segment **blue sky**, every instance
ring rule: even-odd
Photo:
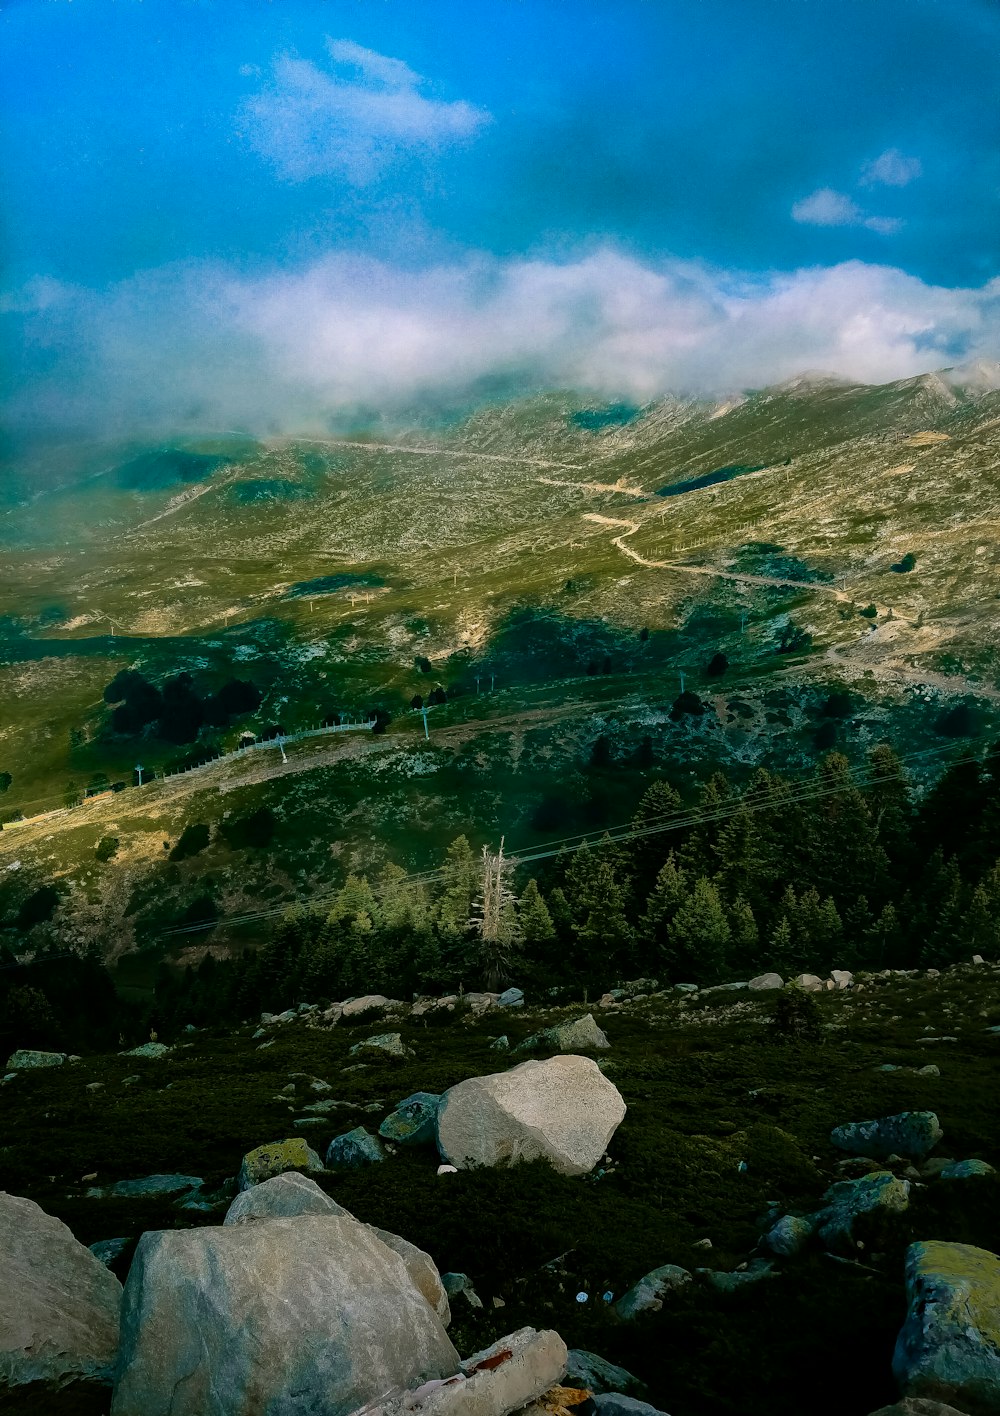
[[[92,418],[247,422],[264,397],[271,421],[309,423],[338,407],[396,400],[497,372],[649,397],[669,388],[728,389],[818,366],[872,381],[997,352],[1000,257],[1000,9],[990,0],[386,0],[11,0],[0,8],[6,340],[23,372],[11,398],[14,421]]]

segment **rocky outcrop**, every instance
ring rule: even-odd
[[[349,1214],[307,1176],[295,1171],[289,1171],[255,1185],[239,1193],[230,1206],[223,1221],[224,1225],[252,1223],[259,1220],[323,1214],[345,1215]]]
[[[113,1416],[294,1416],[309,1410],[343,1416],[378,1399],[388,1390],[409,1388],[456,1373],[460,1360],[436,1313],[413,1285],[404,1263],[374,1232],[350,1217],[330,1214],[283,1218],[211,1228],[146,1233],[140,1242],[125,1289],[119,1370],[112,1409]]]
[[[615,1311],[620,1318],[627,1321],[646,1311],[659,1311],[669,1295],[691,1281],[693,1277],[689,1271],[677,1265],[668,1264],[655,1269],[647,1274],[625,1293],[615,1306]]]
[[[864,1156],[883,1160],[894,1154],[922,1160],[943,1136],[936,1114],[930,1111],[907,1111],[874,1120],[847,1124],[834,1128],[830,1137],[832,1145],[853,1155]]]
[[[109,1387],[117,1350],[122,1287],[118,1280],[92,1252],[76,1240],[64,1224],[27,1199],[0,1193],[0,1253],[3,1263],[3,1280],[0,1286],[0,1410],[7,1412],[54,1413],[83,1409],[92,1391],[95,1410],[100,1409],[100,1391]]]
[[[1000,1409],[1000,1258],[986,1250],[969,1245],[935,1241],[913,1243],[907,1251],[905,1271],[909,1310],[895,1348],[893,1371],[904,1395],[955,1404],[970,1416],[985,1416]]]
[[[242,1191],[284,1172],[293,1170],[318,1172],[324,1170],[321,1158],[307,1143],[304,1138],[298,1137],[265,1144],[244,1155],[238,1178],[238,1189]]]
[[[521,1051],[545,1047],[567,1053],[596,1050],[606,1050],[611,1046],[607,1036],[594,1020],[593,1015],[589,1013],[581,1018],[561,1023],[533,1035],[520,1044],[514,1051]]]
[[[600,1159],[627,1110],[622,1096],[591,1059],[577,1056],[559,1056],[543,1061],[528,1061],[508,1071],[467,1080],[443,1093],[437,1115],[437,1142],[443,1160],[463,1169],[470,1165],[505,1166],[525,1160],[546,1159],[562,1174],[576,1175],[588,1173]]]
[[[413,1050],[404,1043],[399,1032],[378,1034],[356,1044],[349,1049],[352,1057],[371,1052],[380,1053],[388,1056],[402,1058],[414,1056]]]
[[[364,1416],[408,1416],[411,1412],[424,1416],[507,1416],[526,1407],[558,1384],[565,1370],[568,1349],[556,1332],[524,1328],[501,1339],[462,1362],[458,1371],[448,1381],[427,1383],[424,1387],[391,1397],[369,1411]]]
[[[854,1180],[838,1182],[829,1188],[824,1197],[828,1202],[825,1208],[814,1216],[818,1237],[828,1248],[853,1250],[855,1246],[855,1227],[862,1218],[871,1220],[879,1215],[903,1212],[909,1205],[910,1182],[885,1171],[876,1171]]]

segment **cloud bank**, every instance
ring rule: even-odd
[[[308,61],[282,55],[275,62],[271,84],[242,104],[236,128],[286,181],[300,182],[310,178],[336,176],[360,188],[375,182],[397,159],[412,153],[424,155],[471,138],[492,119],[486,111],[464,101],[440,101],[420,92],[426,81],[403,61],[376,53],[349,40],[328,40],[326,46],[335,67],[331,73]]]
[[[508,380],[523,388],[566,387],[646,401],[668,392],[720,393],[766,385],[814,368],[866,382],[881,382],[1000,353],[1000,279],[976,289],[932,286],[894,267],[856,262],[752,277],[679,260],[650,265],[609,247],[563,261],[475,258],[408,271],[366,258],[332,255],[296,272],[280,271],[251,278],[217,266],[164,267],[98,292],[40,279],[7,301],[8,345],[23,350],[21,377],[10,410],[17,428],[79,428],[104,434],[234,428],[260,433],[324,430],[333,418],[360,408],[388,411],[474,387],[478,380]]]
[[[791,211],[792,219],[798,223],[826,227],[849,226],[860,226],[882,235],[893,235],[902,227],[902,222],[896,218],[869,215],[848,195],[829,188],[821,188],[794,204]]]

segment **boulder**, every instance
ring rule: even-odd
[[[911,1243],[906,1256],[905,1273],[909,1312],[894,1349],[893,1372],[904,1395],[956,1404],[971,1416],[985,1416],[1000,1409],[1000,1258],[991,1252],[969,1245],[937,1241]]]
[[[788,1257],[798,1253],[807,1245],[815,1230],[814,1218],[785,1215],[776,1222],[764,1237],[763,1244],[770,1252],[783,1257]]]
[[[607,1036],[596,1023],[591,1013],[583,1017],[556,1025],[530,1037],[520,1044],[514,1051],[526,1050],[536,1047],[547,1047],[563,1052],[577,1052],[583,1050],[607,1050],[610,1046]]]
[[[289,1170],[322,1171],[323,1165],[320,1156],[309,1146],[304,1138],[298,1137],[261,1145],[245,1155],[240,1168],[237,1188],[242,1191]]]
[[[448,1294],[443,1284],[437,1268],[429,1254],[400,1236],[373,1226],[366,1226],[390,1249],[402,1259],[412,1284],[434,1310],[445,1328],[449,1325],[451,1318]]]
[[[403,1043],[400,1033],[396,1032],[376,1035],[356,1044],[350,1048],[350,1055],[354,1056],[374,1051],[395,1057],[412,1057],[415,1053]]]
[[[91,1253],[106,1267],[110,1267],[126,1250],[132,1241],[130,1237],[124,1236],[94,1242],[88,1246]]]
[[[394,1008],[400,1008],[404,1006],[400,1001],[390,999],[382,995],[367,995],[348,1001],[341,1005],[340,1016],[346,1019],[354,1019],[370,1013],[373,1014],[377,1012],[383,1013]]]
[[[851,1154],[883,1160],[894,1154],[922,1160],[944,1135],[936,1114],[930,1111],[908,1111],[874,1120],[846,1124],[833,1129],[830,1138],[833,1145]]]
[[[832,969],[830,977],[837,990],[844,990],[852,986],[854,980],[854,976],[852,972],[847,970]]]
[[[691,1281],[692,1275],[688,1270],[676,1265],[667,1264],[648,1273],[633,1286],[615,1305],[616,1314],[624,1320],[629,1320],[646,1311],[660,1311],[664,1301],[670,1294]]]
[[[326,1158],[327,1169],[334,1171],[352,1170],[383,1161],[386,1155],[380,1140],[362,1127],[357,1127],[351,1131],[334,1138],[328,1148]]]
[[[379,1125],[379,1135],[385,1139],[399,1144],[410,1145],[430,1143],[435,1139],[437,1110],[440,1099],[439,1094],[419,1092],[406,1098],[398,1104],[396,1110]]]
[[[424,1416],[505,1416],[525,1408],[556,1386],[565,1367],[566,1347],[557,1333],[524,1328],[500,1340],[461,1363],[460,1370],[448,1380],[428,1383],[414,1391],[390,1395],[364,1416],[407,1416],[410,1412]]]
[[[266,1222],[189,1230],[149,1232],[141,1239],[125,1289],[120,1362],[112,1410],[113,1416],[293,1416],[306,1411],[342,1416],[381,1398],[387,1390],[408,1388],[455,1373],[460,1360],[436,1313],[412,1284],[403,1262],[368,1228],[349,1217],[330,1214],[271,1219]]]
[[[596,1394],[591,1401],[596,1416],[668,1416],[661,1409],[626,1394],[615,1392]]]
[[[934,1400],[927,1400],[920,1398],[906,1398],[892,1406],[880,1408],[877,1412],[873,1412],[870,1416],[966,1416],[966,1414],[958,1411],[953,1407]]]
[[[156,1060],[161,1058],[173,1050],[170,1046],[156,1041],[149,1041],[133,1049],[120,1053],[120,1056],[145,1058]]]
[[[593,1394],[614,1393],[632,1396],[643,1393],[646,1385],[625,1369],[616,1365],[597,1355],[581,1349],[571,1349],[568,1353],[565,1381],[570,1385],[590,1390]]]
[[[820,1240],[831,1249],[853,1248],[855,1243],[854,1229],[858,1220],[865,1216],[903,1212],[909,1205],[910,1180],[901,1179],[886,1171],[875,1171],[857,1179],[838,1182],[828,1189],[824,1198],[828,1201],[827,1206],[813,1217]]]
[[[960,1179],[995,1174],[995,1168],[986,1162],[979,1159],[969,1159],[958,1161],[952,1161],[941,1169],[939,1177],[943,1180]]]
[[[67,1061],[67,1054],[59,1052],[52,1052],[29,1049],[18,1049],[12,1053],[7,1062],[6,1072],[14,1072],[22,1070],[46,1068],[64,1065]]]
[[[441,1276],[441,1284],[450,1299],[462,1294],[473,1309],[482,1309],[483,1305],[473,1286],[471,1279],[465,1273],[449,1272]]]
[[[719,1271],[702,1268],[696,1270],[697,1274],[718,1291],[728,1293],[734,1292],[768,1278],[775,1277],[777,1272],[770,1261],[755,1257],[744,1268],[732,1271]]]
[[[523,990],[515,987],[511,987],[502,992],[497,999],[497,1005],[501,1007],[522,1007],[524,1003],[524,995]]]
[[[153,1175],[131,1180],[123,1180],[106,1187],[91,1187],[86,1192],[87,1198],[150,1198],[189,1197],[202,1188],[204,1181],[198,1177],[170,1173]]]
[[[784,981],[778,973],[768,972],[749,980],[748,989],[755,991],[764,991],[780,989],[784,987]]]
[[[469,1079],[445,1091],[437,1111],[437,1143],[443,1160],[462,1168],[472,1165],[510,1165],[522,1160],[547,1159],[561,1174],[578,1175],[590,1172],[603,1155],[627,1108],[617,1089],[590,1058],[568,1055],[541,1061],[528,1061],[505,1072]]]
[[[475,1017],[496,1006],[501,995],[494,992],[473,992],[464,994],[465,1003]]]
[[[349,1213],[321,1189],[315,1181],[297,1171],[288,1171],[241,1191],[232,1202],[223,1221],[224,1225],[252,1223],[260,1220],[322,1214],[348,1215]]]
[[[824,991],[825,987],[824,981],[819,977],[813,974],[803,973],[792,979],[792,985],[806,992],[817,992]]]
[[[3,1259],[3,1281],[0,1287],[0,1410],[39,1413],[103,1409],[102,1390],[110,1387],[117,1348],[122,1286],[101,1260],[75,1239],[68,1227],[29,1200],[0,1192],[0,1253]]]

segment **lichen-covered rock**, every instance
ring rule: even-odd
[[[646,1311],[660,1311],[664,1301],[670,1294],[691,1281],[692,1276],[689,1271],[677,1265],[666,1264],[648,1273],[620,1298],[614,1307],[617,1315],[624,1320],[629,1320]]]
[[[288,1171],[252,1186],[237,1195],[230,1206],[223,1221],[224,1225],[244,1224],[269,1219],[321,1214],[350,1215],[347,1211],[323,1191],[313,1180],[297,1171]]]
[[[400,1144],[409,1145],[432,1143],[435,1139],[437,1110],[440,1099],[439,1094],[417,1092],[400,1102],[393,1113],[380,1124],[379,1133],[384,1139]]]
[[[979,1159],[969,1159],[958,1161],[951,1161],[940,1170],[939,1175],[942,1180],[962,1179],[995,1174],[995,1168],[986,1162]]]
[[[596,1023],[591,1013],[583,1017],[560,1024],[533,1035],[520,1044],[515,1051],[528,1050],[534,1047],[548,1047],[563,1052],[574,1052],[609,1049],[610,1043],[606,1034]]]
[[[590,1390],[595,1396],[604,1393],[616,1393],[631,1396],[641,1396],[645,1390],[645,1384],[628,1371],[591,1352],[579,1349],[571,1349],[568,1353],[565,1380],[566,1384]]]
[[[937,1241],[912,1243],[907,1251],[905,1271],[909,1311],[896,1345],[892,1369],[904,1395],[954,1403],[970,1416],[983,1416],[1000,1411],[1000,1258],[986,1250],[969,1245]]]
[[[784,981],[778,973],[768,972],[749,980],[747,987],[752,991],[766,991],[784,988]]]
[[[380,1140],[360,1126],[351,1131],[334,1138],[329,1145],[326,1157],[327,1168],[334,1171],[352,1170],[383,1161],[386,1155]]]
[[[59,1052],[52,1052],[29,1049],[18,1049],[7,1059],[6,1072],[13,1072],[24,1070],[46,1068],[64,1065],[67,1061],[67,1054]]]
[[[770,1252],[783,1257],[791,1256],[801,1251],[810,1240],[815,1230],[815,1221],[813,1217],[803,1217],[787,1215],[779,1219],[766,1234],[763,1242]]]
[[[84,1408],[89,1396],[95,1410],[100,1409],[100,1391],[109,1388],[117,1350],[121,1284],[105,1265],[73,1236],[68,1227],[29,1200],[0,1192],[0,1252],[4,1277],[0,1286],[0,1409],[53,1413]]]
[[[827,1206],[815,1215],[816,1229],[820,1240],[830,1249],[853,1248],[855,1241],[855,1226],[860,1218],[879,1214],[903,1212],[909,1205],[910,1182],[885,1171],[875,1171],[857,1179],[839,1182],[830,1187],[826,1193]]]
[[[306,1215],[254,1223],[189,1230],[149,1232],[140,1241],[124,1293],[121,1356],[112,1416],[298,1416],[308,1410],[342,1416],[379,1399],[388,1390],[409,1388],[456,1373],[460,1359],[435,1312],[411,1282],[402,1259],[364,1225],[344,1215]]]
[[[930,1111],[908,1111],[873,1120],[845,1124],[833,1129],[830,1139],[833,1145],[851,1154],[883,1160],[894,1154],[922,1160],[943,1136],[936,1114]]]
[[[438,1145],[443,1160],[462,1168],[472,1165],[504,1166],[544,1157],[562,1174],[578,1175],[589,1172],[604,1153],[627,1108],[621,1096],[592,1059],[571,1055],[523,1063],[506,1072],[468,1079],[445,1092],[438,1107],[437,1126]]]
[[[308,1144],[304,1138],[299,1137],[263,1144],[244,1156],[238,1178],[238,1189],[242,1191],[284,1172],[294,1170],[319,1172],[323,1169],[322,1159]]]
[[[350,1055],[354,1056],[373,1051],[396,1057],[410,1057],[414,1055],[412,1049],[405,1045],[399,1032],[375,1035],[356,1044],[350,1048]]]
[[[162,1058],[173,1050],[170,1046],[156,1041],[149,1041],[133,1049],[121,1053],[122,1056],[145,1058],[155,1060]]]
[[[201,1178],[181,1174],[169,1173],[148,1176],[135,1179],[118,1181],[109,1186],[87,1188],[87,1198],[153,1198],[188,1197],[199,1191],[204,1183]]]

